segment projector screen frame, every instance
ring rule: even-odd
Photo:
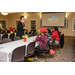
[[[65,16],[66,13],[67,12],[42,12],[42,14],[48,14],[59,13],[65,13],[64,15]],[[64,28],[65,27],[65,23],[66,19],[64,16],[64,22],[64,26],[58,26],[57,27],[61,27]],[[57,26],[42,26],[43,27],[55,27]],[[41,20],[42,22],[43,17],[43,15]]]

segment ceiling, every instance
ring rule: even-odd
[[[8,12],[9,15],[14,14],[26,14],[24,13],[31,14],[36,14],[47,13],[53,13],[51,12]],[[67,16],[68,15],[74,14],[75,16],[75,12],[66,12]]]
[[[31,14],[36,14],[47,13],[56,13],[54,12],[7,12],[10,14],[26,14],[24,13]]]
[[[7,12],[10,14],[22,13],[33,14],[45,13],[56,13],[54,12]],[[75,12],[66,12],[66,14],[71,15],[71,14],[75,14]]]
[[[31,14],[35,14],[35,13],[38,14],[38,13],[55,13],[55,12],[8,12],[9,14],[13,14],[13,13],[29,13],[30,14],[31,13]],[[57,13],[57,12],[56,13]]]
[[[10,14],[21,13],[41,13],[39,12],[7,12]]]
[[[7,12],[10,13],[21,13],[19,12]]]
[[[26,14],[24,13],[31,14],[38,14],[42,12],[8,12],[9,16],[11,14]]]

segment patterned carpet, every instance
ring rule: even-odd
[[[61,48],[58,46],[56,50],[56,53],[52,56],[48,54],[50,53],[48,53],[44,56],[38,53],[38,60],[33,62],[74,62],[74,39],[75,37],[65,37],[65,42],[64,40],[65,43],[63,48]]]

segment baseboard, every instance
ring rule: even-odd
[[[75,36],[63,36],[66,37],[75,37]]]

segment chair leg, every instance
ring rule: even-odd
[[[55,51],[56,49],[56,44],[55,46]]]

